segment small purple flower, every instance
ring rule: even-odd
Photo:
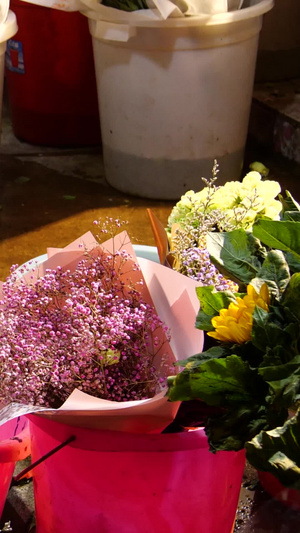
[[[209,254],[205,248],[194,247],[196,248],[189,248],[182,251],[181,256],[182,261],[181,264],[181,273],[188,276],[193,279],[194,279],[204,286],[213,285],[217,291],[222,291],[230,289],[231,285],[220,273],[217,269],[210,261]]]

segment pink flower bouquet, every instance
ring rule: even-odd
[[[123,232],[102,244],[89,232],[63,249],[48,249],[48,259],[40,264],[27,264],[23,268],[13,269],[11,275],[2,286],[0,317],[0,360],[1,378],[0,389],[0,423],[21,414],[38,413],[68,424],[138,432],[157,432],[165,428],[175,417],[179,404],[169,402],[166,397],[166,377],[174,372],[174,363],[202,350],[203,334],[194,327],[199,304],[195,289],[196,282],[149,260],[137,259],[127,233]]]

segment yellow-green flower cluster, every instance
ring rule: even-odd
[[[216,210],[222,211],[226,216],[227,223],[232,225],[235,229],[238,228],[251,229],[256,218],[260,216],[265,216],[274,220],[279,219],[279,215],[282,208],[281,202],[275,199],[281,190],[279,183],[275,181],[267,180],[262,180],[259,172],[255,171],[250,171],[241,182],[233,181],[229,181],[224,186],[210,188],[205,186],[200,192],[188,191],[174,207],[169,218],[169,227],[174,223],[182,223],[192,212],[196,211],[200,214],[202,212],[209,214]]]

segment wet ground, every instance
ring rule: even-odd
[[[12,130],[8,109],[4,104],[3,130],[0,148],[0,279],[4,279],[9,274],[10,266],[16,263],[20,264],[36,256],[45,253],[47,246],[62,247],[91,228],[93,220],[107,216],[128,221],[128,231],[134,244],[155,245],[148,219],[146,208],[151,208],[164,225],[174,202],[148,200],[123,194],[111,188],[105,181],[101,147],[69,149],[62,149],[34,146],[16,139]],[[234,532],[245,533],[300,533],[300,513],[283,506],[268,496],[259,485],[255,471],[247,467],[245,474],[235,528]],[[248,140],[245,157],[245,173],[248,169],[249,163],[255,160],[263,162],[270,170],[270,178],[278,180],[283,190],[288,189],[299,201],[300,197],[300,165]],[[19,525],[14,528],[14,533],[25,533],[25,529]]]

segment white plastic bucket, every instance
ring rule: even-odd
[[[11,11],[9,11],[5,21],[0,23],[0,125],[1,127],[2,110],[3,94],[4,74],[5,56],[6,46],[7,40],[17,33],[18,28],[15,14]]]
[[[100,113],[105,171],[107,181],[118,190],[138,196],[160,199],[177,199],[189,189],[199,190],[203,187],[202,176],[210,177],[215,157],[220,165],[219,183],[240,177],[246,140],[252,95],[259,34],[262,24],[263,14],[272,8],[274,0],[250,0],[250,7],[224,14],[150,20],[145,9],[143,21],[139,17],[139,12],[128,13],[105,7],[93,0],[82,0],[85,7],[83,13],[88,17],[93,43]]]

